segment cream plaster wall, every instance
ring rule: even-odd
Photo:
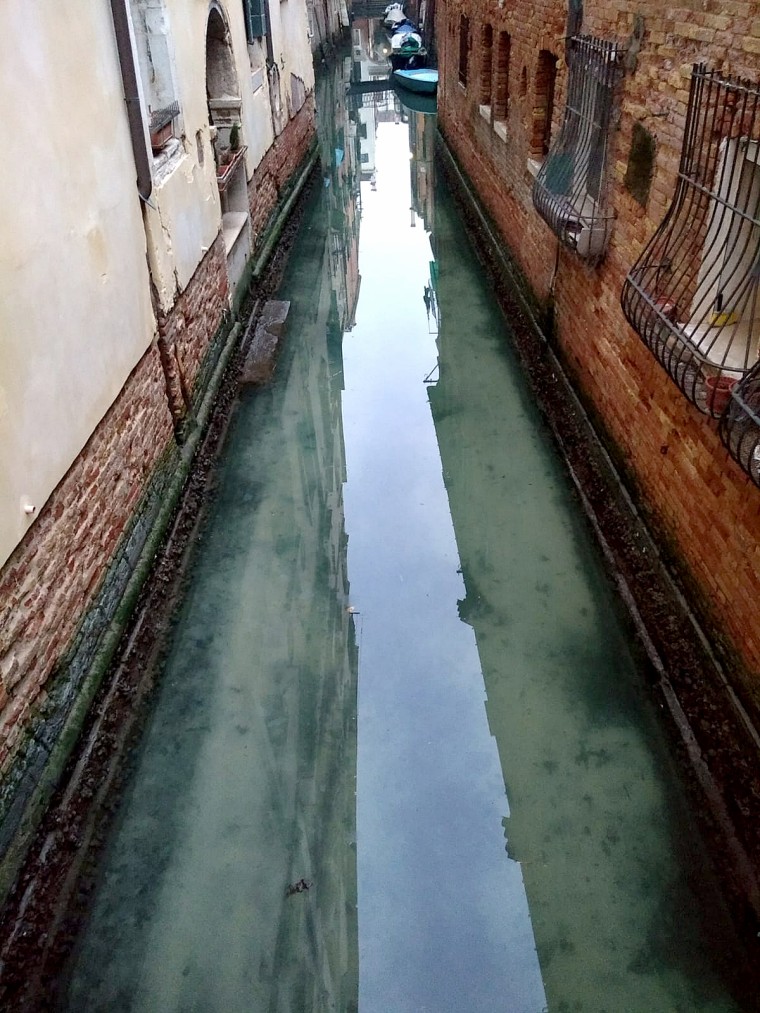
[[[165,0],[172,35],[178,98],[181,107],[184,135],[175,157],[154,174],[154,192],[146,212],[151,272],[162,309],[167,313],[188,282],[221,228],[221,211],[209,128],[205,74],[206,52],[206,30],[211,3],[207,0]],[[219,1],[214,4],[222,13],[229,30],[241,106],[242,141],[247,145],[246,168],[248,181],[274,140],[269,94],[264,70],[264,85],[254,93],[252,86],[252,70],[245,33],[242,0]],[[198,159],[199,142],[203,155],[203,165]]]
[[[3,157],[0,161],[0,509],[0,565],[9,556],[89,438],[153,338],[155,330],[146,262],[146,245],[109,4],[100,0],[2,0],[0,7],[0,92],[3,96]],[[23,501],[37,508],[34,516],[23,513]]]
[[[290,73],[303,80],[307,94],[313,90],[314,84],[313,56],[308,35],[308,18],[305,0],[269,0],[274,57],[280,68],[284,109],[290,94]]]

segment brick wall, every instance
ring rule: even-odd
[[[314,97],[312,93],[272,145],[255,171],[252,182],[249,187],[249,201],[255,248],[260,246],[266,233],[266,228],[279,203],[283,192],[293,180],[294,175],[303,162],[315,139],[315,114]]]
[[[8,812],[21,809],[33,789],[113,618],[178,467],[177,426],[204,391],[215,354],[211,339],[221,333],[229,305],[224,242],[220,234],[169,314],[159,319],[159,335],[130,375],[116,400],[0,574],[0,856],[10,841],[17,821]]]
[[[156,348],[152,346],[131,374],[120,395],[46,505],[39,518],[0,573],[0,774],[2,778],[26,729],[31,712],[43,703],[48,677],[73,640],[88,605],[103,580],[105,568],[132,519],[149,481],[172,439],[172,427],[164,390],[164,374]]]
[[[178,422],[184,418],[194,399],[194,392],[198,384],[200,368],[208,349],[209,338],[216,332],[228,307],[228,281],[224,240],[220,234],[198,267],[192,279],[176,301],[170,313],[159,317],[159,351],[166,375],[168,397],[174,419]]]
[[[440,70],[439,124],[446,140],[475,187],[539,302],[553,307],[558,346],[578,386],[613,443],[639,491],[656,529],[678,556],[695,585],[698,603],[708,620],[713,620],[748,668],[744,689],[760,706],[760,628],[754,613],[760,593],[760,493],[720,445],[715,425],[687,402],[624,319],[619,301],[625,275],[667,211],[673,195],[683,135],[692,62],[701,61],[730,74],[760,79],[760,10],[755,3],[702,0],[665,6],[657,2],[586,2],[582,32],[628,42],[628,65],[621,91],[619,117],[610,147],[610,199],[616,218],[609,252],[601,266],[592,269],[563,247],[531,206],[532,181],[527,164],[541,82],[536,80],[542,49],[558,57],[552,136],[556,136],[565,102],[566,78],[564,51],[566,4],[559,2],[528,3],[524,0],[496,7],[486,0],[441,5],[436,11]],[[505,142],[476,108],[481,26],[486,22],[510,35],[509,107]],[[656,165],[646,209],[623,186],[634,124],[641,123],[656,139]],[[467,90],[458,83],[460,17],[463,11],[470,16],[472,46]]]

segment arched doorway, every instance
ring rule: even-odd
[[[220,197],[230,294],[232,299],[244,274],[251,252],[251,233],[247,181],[245,167],[245,146],[242,132],[241,113],[242,103],[228,26],[219,4],[212,3],[209,10],[206,34],[206,87],[209,119],[216,166],[216,176]]]

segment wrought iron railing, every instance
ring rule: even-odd
[[[722,441],[732,456],[750,476],[756,485],[760,486],[760,366],[756,366],[744,379],[734,386],[727,399],[727,405],[721,417],[719,430]]]
[[[561,241],[588,261],[597,262],[604,256],[611,228],[612,214],[606,205],[607,154],[616,86],[622,74],[622,49],[617,43],[588,36],[577,36],[568,41],[568,94],[561,129],[542,164],[533,187],[533,201],[537,210]]]
[[[674,200],[663,221],[627,277],[620,299],[627,319],[689,400],[705,413],[717,417],[725,410],[732,387],[752,370],[758,359],[760,254],[760,91],[757,84],[724,76],[697,64],[693,69],[683,145]]]

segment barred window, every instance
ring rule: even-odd
[[[569,40],[568,62],[569,70],[567,102],[559,135],[540,168],[533,189],[533,201],[538,212],[564,244],[589,261],[596,262],[604,255],[611,227],[612,215],[605,202],[608,145],[616,85],[621,75],[622,50],[616,43],[584,36]]]
[[[692,72],[690,94],[675,197],[666,217],[626,279],[621,301],[626,317],[689,400],[707,414],[720,417],[730,401],[729,390],[751,371],[758,359],[760,254],[760,126],[758,85],[725,76],[696,64]]]

